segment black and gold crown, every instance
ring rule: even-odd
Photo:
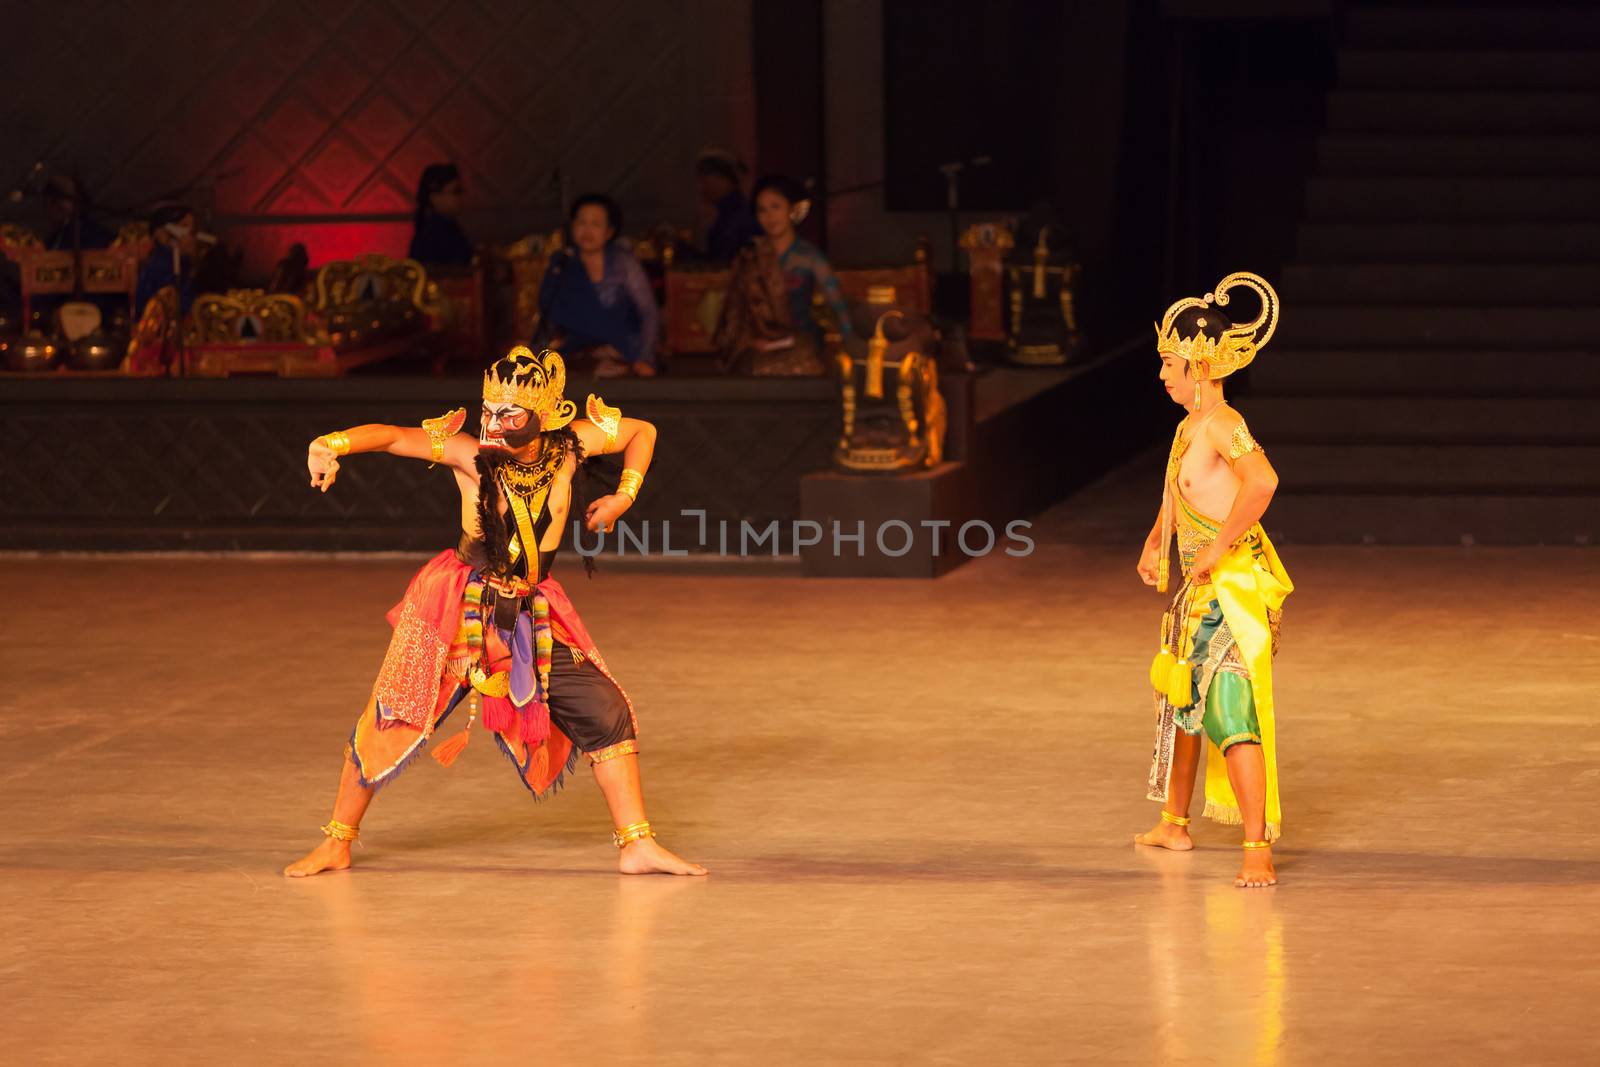
[[[516,405],[538,416],[541,431],[557,430],[570,423],[576,415],[576,404],[564,398],[566,379],[564,361],[558,352],[546,348],[537,357],[526,346],[517,346],[487,371],[483,380],[483,400],[490,402]]]
[[[1192,366],[1203,361],[1207,368],[1206,377],[1213,380],[1224,378],[1249,364],[1273,335],[1278,321],[1279,301],[1274,289],[1260,276],[1247,272],[1237,272],[1227,276],[1202,298],[1184,298],[1171,305],[1156,328],[1158,353],[1183,359]],[[1252,322],[1236,326],[1219,309],[1229,303],[1229,290],[1240,287],[1248,288],[1259,296],[1263,307]]]

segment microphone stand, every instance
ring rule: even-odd
[[[989,165],[992,161],[991,157],[984,155],[975,157],[966,161],[954,161],[941,164],[938,169],[945,176],[947,208],[949,213],[950,243],[952,258],[952,273],[959,271],[959,182],[961,172],[969,166],[974,168]]]

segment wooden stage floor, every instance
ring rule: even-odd
[[[1600,559],[1592,550],[1284,548],[1294,581],[1278,668],[1285,820],[1278,889],[1235,891],[1238,830],[1197,822],[1197,853],[1154,854],[1129,843],[1156,815],[1142,796],[1153,727],[1144,677],[1162,604],[1134,580],[1129,549],[1043,543],[1031,558],[979,560],[934,583],[605,572],[587,583],[566,564],[571,593],[640,710],[646,795],[665,843],[713,869],[706,881],[619,878],[603,806],[586,769],[549,803],[535,805],[481,737],[449,771],[424,759],[377,798],[352,872],[291,883],[278,870],[320,839],[348,726],[364,699],[414,560],[0,558],[6,609],[0,652],[0,798],[9,824],[0,846],[0,1057],[13,1064],[220,1062],[646,1064],[1144,1064],[1563,1063],[1592,1057],[1600,1032],[1600,743],[1595,730],[1600,640],[1593,609]]]

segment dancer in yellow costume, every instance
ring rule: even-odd
[[[1171,541],[1176,532],[1183,579],[1162,622],[1159,650],[1151,669],[1160,726],[1149,781],[1149,798],[1164,802],[1159,823],[1135,842],[1180,851],[1192,849],[1188,815],[1202,747],[1208,750],[1204,815],[1221,823],[1243,826],[1245,853],[1236,886],[1259,887],[1277,884],[1270,843],[1280,836],[1282,820],[1276,764],[1272,669],[1282,605],[1293,586],[1259,523],[1276,490],[1278,477],[1239,413],[1224,400],[1223,379],[1251,362],[1275,331],[1279,307],[1276,293],[1261,277],[1243,272],[1224,277],[1213,293],[1173,303],[1156,329],[1161,379],[1171,399],[1187,411],[1175,433],[1166,468],[1161,511],[1144,547],[1137,571],[1145,583],[1167,592]],[[1221,310],[1239,287],[1253,291],[1262,306],[1252,321],[1237,325]]]

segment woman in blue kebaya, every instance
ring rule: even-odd
[[[646,377],[655,375],[659,314],[647,274],[633,253],[614,244],[621,227],[621,212],[615,202],[600,193],[578,197],[569,214],[569,244],[553,256],[541,286],[539,339],[544,345],[568,353],[589,351],[597,358],[596,376],[613,377],[629,374]]]

